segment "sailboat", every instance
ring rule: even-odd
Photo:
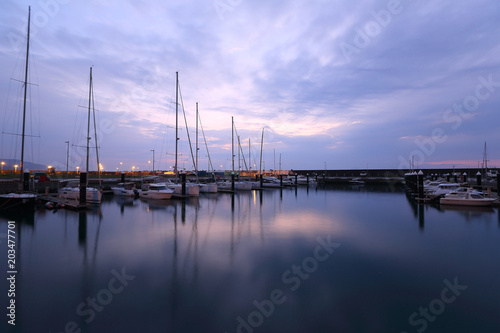
[[[28,180],[23,180],[24,160],[25,127],[26,119],[26,105],[27,95],[28,77],[29,49],[30,27],[30,19],[31,7],[29,7],[28,22],[27,37],[26,60],[25,68],[24,89],[23,119],[21,152],[20,169],[20,182],[19,184],[20,188],[19,193],[11,193],[0,195],[0,211],[13,210],[26,210],[28,209],[33,211],[35,206],[37,196],[33,193],[26,193]]]
[[[176,72],[176,135],[175,156],[175,160],[174,171],[178,179],[178,143],[179,139],[178,132],[178,109],[179,101],[178,101],[180,89],[179,85],[178,72]],[[185,187],[187,196],[195,196],[195,197],[199,196],[200,188],[198,184],[186,182]],[[169,181],[166,183],[167,187],[168,187],[174,190],[173,197],[183,197],[182,190],[182,184],[178,183],[173,183]],[[186,122],[186,124],[186,130],[188,127]],[[181,98],[182,101],[182,95]],[[188,134],[189,137],[189,131]]]
[[[239,191],[248,191],[252,190],[252,183],[247,181],[234,181],[234,190]],[[231,117],[232,121],[232,173],[235,174],[234,157],[235,157],[234,150],[234,121],[233,117]],[[219,188],[226,191],[232,189],[232,186],[231,181],[226,181],[218,184],[218,188]]]
[[[196,104],[196,153],[195,172],[198,177],[198,150],[199,152],[198,143],[198,123],[199,119],[201,125],[201,118],[199,117],[198,106],[198,101]],[[200,184],[200,190],[198,191],[205,193],[217,193],[217,183],[213,182],[207,182],[209,183],[204,183]],[[205,144],[207,149],[207,153],[209,158],[209,162],[211,163],[205,136],[203,132],[203,135],[205,140]],[[203,127],[202,126],[202,131],[203,131]]]
[[[86,154],[86,172],[89,173],[89,157],[90,141],[91,139],[90,134],[91,114],[91,110],[95,112],[94,107],[93,91],[92,76],[92,67],[90,67],[89,94],[88,117],[87,137]],[[86,202],[93,204],[100,204],[102,196],[102,190],[99,188],[88,187],[88,177],[86,177]],[[77,187],[63,187],[58,190],[58,196],[62,198],[73,200],[80,200],[80,189]],[[98,154],[97,137],[96,130],[94,134],[95,138],[97,161],[97,168],[100,182],[100,170]],[[95,123],[95,114],[94,112],[94,125]]]

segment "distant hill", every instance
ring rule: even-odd
[[[0,161],[5,162],[5,164],[3,167],[3,171],[10,170],[15,170],[14,164],[18,164],[19,166],[20,160],[14,159],[0,159]],[[44,165],[25,161],[24,164],[24,168],[30,170],[46,170],[48,166]]]

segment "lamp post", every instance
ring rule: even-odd
[[[78,165],[76,168],[77,172],[77,176],[79,174],[79,170],[80,168]]]
[[[152,171],[154,175],[155,167],[154,169],[155,157],[155,150],[153,149],[154,150],[149,150],[153,152],[153,160],[152,163],[153,161]]]
[[[67,145],[67,163],[66,174],[66,178],[69,178],[69,143],[71,142],[67,141],[65,142]]]
[[[5,164],[5,163],[3,160],[1,163],[1,172],[3,175],[3,168]]]
[[[19,165],[17,164],[14,165],[15,169],[15,175],[17,173],[17,169]]]

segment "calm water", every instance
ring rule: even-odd
[[[403,192],[392,192],[383,187],[354,189],[346,188],[291,189],[205,196],[184,202],[176,200],[163,204],[136,200],[106,197],[100,208],[82,213],[64,210],[53,212],[40,209],[31,217],[15,217],[17,237],[16,326],[7,325],[8,287],[4,278],[0,284],[2,299],[1,331],[36,332],[405,332],[500,332],[500,219],[498,209],[440,209],[433,206],[413,206]],[[0,240],[2,276],[7,272],[7,243],[5,236]],[[0,217],[0,233],[7,234],[7,218]]]

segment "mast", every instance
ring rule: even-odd
[[[198,177],[198,149],[199,151],[198,144],[198,102],[196,102],[196,152],[195,165],[195,169],[196,177]]]
[[[24,91],[24,95],[23,116],[22,141],[21,155],[20,166],[20,182],[22,185],[23,181],[24,159],[24,152],[25,132],[26,108],[28,77],[28,68],[29,50],[30,28],[30,19],[31,7],[29,6],[28,24],[27,37],[26,61],[25,68]]]
[[[263,127],[262,133],[261,144],[260,159],[259,174],[262,174],[262,157],[263,147],[264,133],[264,129]]]
[[[232,148],[231,146],[232,150],[232,171],[234,174],[234,155],[235,157],[234,152],[234,121],[233,116],[231,117],[232,121]]]
[[[94,126],[94,137],[95,141],[97,169],[98,175],[99,184],[100,188],[102,186],[101,173],[100,174],[101,166],[99,160],[98,145],[97,130],[96,126],[95,111],[94,99],[93,90],[93,85],[91,86],[92,90],[92,95],[91,93],[92,99],[92,110]]]
[[[179,81],[178,80],[178,70],[176,73],[176,128],[175,153],[175,157],[174,172],[177,177],[178,175],[178,139],[179,141],[178,132],[178,85]]]
[[[86,158],[86,169],[85,169],[87,173],[87,185],[88,185],[89,165],[89,158],[90,138],[91,140],[90,133],[90,127],[91,117],[90,119],[91,111],[91,106],[92,86],[92,67],[90,67],[89,91],[89,95],[88,114],[88,124],[87,131]]]
[[[203,127],[201,120],[201,118],[198,114],[200,125],[204,139],[204,141],[208,157],[208,161],[209,163],[207,167],[208,171],[207,169],[208,172],[210,168],[210,166],[212,171],[214,170],[211,159],[208,148],[208,146],[205,135]]]
[[[249,155],[248,159],[249,159],[250,170],[252,169],[251,158],[251,150],[250,139],[249,137],[248,142]]]

